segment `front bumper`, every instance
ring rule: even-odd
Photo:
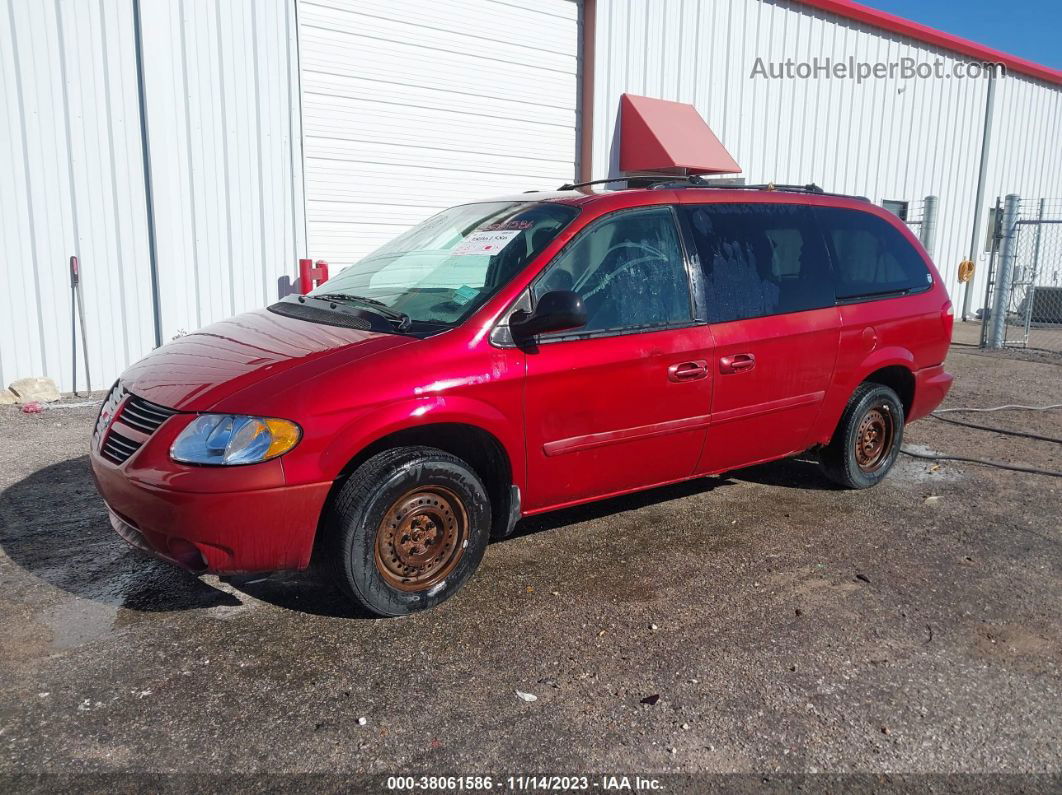
[[[331,485],[324,483],[230,492],[207,493],[182,491],[149,484],[131,478],[122,470],[93,453],[90,457],[93,476],[111,514],[112,527],[134,547],[196,572],[233,573],[307,568],[309,562],[318,521]]]

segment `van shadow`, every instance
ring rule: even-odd
[[[803,454],[796,457],[774,461],[726,473],[727,477],[735,480],[769,486],[793,489],[817,491],[833,491],[843,489],[827,479],[816,457],[810,454]]]
[[[173,566],[143,556],[128,547],[112,530],[104,505],[93,484],[87,455],[42,468],[0,493],[0,547],[12,562],[41,580],[76,597],[143,612],[160,612],[240,604],[238,599]]]
[[[222,590],[170,564],[158,561],[129,548],[112,530],[103,503],[92,482],[87,455],[44,467],[0,493],[0,547],[11,561],[40,580],[74,596],[140,612],[166,612],[240,605],[239,593],[282,608],[325,617],[372,618],[357,608],[317,570],[221,578],[230,590]],[[512,535],[498,543],[506,543],[525,536],[700,494],[741,481],[785,488],[824,490],[835,488],[824,479],[813,459],[801,457],[730,472],[720,477],[703,478],[590,503],[521,520]]]
[[[511,535],[499,541],[504,542],[529,535],[570,525],[602,518],[708,492],[731,485],[739,481],[783,488],[829,491],[839,488],[824,478],[816,459],[808,454],[796,458],[779,460],[743,469],[730,471],[718,476],[710,476],[580,505],[522,519]]]
[[[494,543],[503,543],[527,536],[571,525],[638,510],[655,505],[709,492],[734,483],[729,477],[706,477],[579,505],[529,517],[519,521],[512,534]]]

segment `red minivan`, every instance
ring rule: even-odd
[[[91,467],[116,531],[135,546],[197,572],[226,573],[306,568],[313,555],[333,568],[338,583],[356,602],[378,615],[394,616],[434,606],[457,591],[478,566],[490,537],[506,536],[523,516],[817,450],[827,476],[846,487],[863,488],[879,483],[897,459],[906,422],[925,416],[942,401],[953,379],[943,370],[954,318],[945,285],[917,240],[897,217],[861,199],[825,194],[813,186],[718,189],[690,179],[601,193],[579,188],[465,204],[440,212],[345,270],[309,295],[296,295],[169,342],[127,370],[105,400],[92,439]]]

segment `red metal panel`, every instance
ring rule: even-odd
[[[621,96],[621,131],[620,168],[626,172],[673,171],[681,170],[699,174],[740,173],[741,169],[701,117],[693,105],[627,94]]]

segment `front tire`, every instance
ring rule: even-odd
[[[904,408],[895,391],[884,385],[868,382],[860,385],[852,395],[830,443],[822,452],[821,461],[825,474],[834,482],[846,488],[857,489],[869,488],[880,482],[894,465],[902,444],[904,428]]]
[[[344,592],[364,609],[381,616],[399,616],[433,607],[456,593],[480,565],[491,529],[490,499],[480,478],[466,462],[443,451],[427,447],[402,447],[382,452],[366,461],[347,479],[331,504],[323,531],[327,534],[325,552],[330,560],[336,582]]]

